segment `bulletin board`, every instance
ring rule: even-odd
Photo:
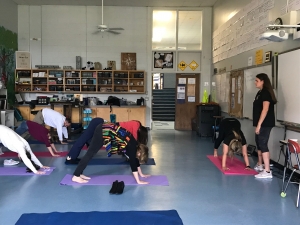
[[[222,112],[228,113],[229,104],[230,78],[230,72],[225,72],[225,73],[214,75],[212,79],[212,85],[211,93],[212,101],[218,103],[220,106]]]
[[[230,77],[229,105],[229,115],[238,118],[242,118],[243,116],[243,100],[244,80],[244,70],[236,70],[231,72]]]

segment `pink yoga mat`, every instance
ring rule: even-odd
[[[26,171],[26,167],[18,167],[12,166],[8,166],[6,167],[0,167],[0,176],[6,176],[17,175],[21,176],[26,175],[26,176],[31,175],[37,175],[33,173],[27,173]],[[45,171],[46,173],[41,175],[50,175],[55,168],[56,167],[51,167],[48,169],[40,169],[40,171]],[[39,176],[38,174],[37,176]]]
[[[91,178],[88,183],[80,184],[72,181],[72,176],[74,175],[67,174],[60,183],[62,185],[112,185],[112,183],[116,180],[120,181],[124,181],[125,185],[138,185],[132,175],[103,175],[91,176]],[[150,183],[146,185],[159,186],[168,186],[169,184],[166,176],[160,175],[154,175],[147,178],[141,178],[139,179]]]
[[[51,152],[32,152],[34,153],[36,157],[54,157],[49,153]],[[8,152],[4,152],[4,154],[0,155],[0,157],[18,157],[18,154],[14,152],[10,151],[6,151]],[[67,151],[63,152],[55,153],[59,155],[59,157],[63,157],[67,156],[68,152]]]
[[[227,167],[231,170],[225,170],[227,171],[222,170],[222,156],[215,157],[212,155],[207,155],[207,156],[212,162],[223,174],[228,175],[254,175],[259,174],[254,170],[245,170],[245,164],[238,159],[236,158],[231,159],[227,157],[227,161],[226,163]]]

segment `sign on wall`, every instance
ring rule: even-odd
[[[154,52],[154,68],[173,68],[173,52]]]
[[[22,51],[17,51],[15,52],[16,58],[16,69],[31,69],[31,59],[30,52]]]

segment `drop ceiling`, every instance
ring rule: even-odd
[[[104,0],[104,6],[126,6],[147,7],[212,7],[218,0]],[[101,6],[101,0],[11,0],[19,5],[78,5],[97,6]]]

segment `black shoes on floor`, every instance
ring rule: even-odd
[[[124,182],[122,181],[118,182],[117,180],[113,182],[112,187],[109,192],[111,194],[122,194],[125,186]]]

